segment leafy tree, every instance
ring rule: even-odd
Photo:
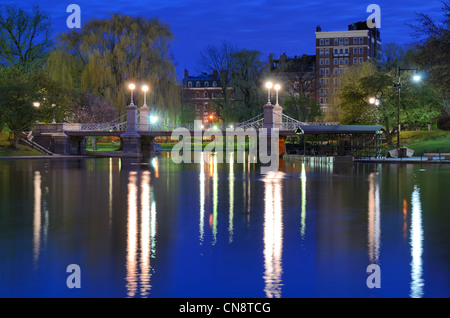
[[[443,130],[450,131],[450,108],[448,105],[444,110],[437,118],[437,126],[438,128]]]
[[[180,112],[178,114],[177,118],[177,122],[182,123],[193,123],[197,116],[196,113],[192,107],[188,105],[183,105]]]
[[[130,92],[127,84],[131,82],[136,83],[138,89],[141,82],[149,85],[151,90],[147,100],[149,107],[156,109],[167,111],[170,116],[175,117],[180,103],[180,94],[176,82],[175,68],[172,62],[170,54],[170,45],[173,37],[168,25],[162,23],[157,19],[148,19],[115,14],[108,18],[102,19],[92,19],[79,30],[75,29],[58,37],[58,48],[48,60],[47,69],[52,79],[61,80],[66,87],[89,91],[104,98],[105,102],[117,108],[121,114],[125,114],[125,107],[130,103]],[[134,94],[136,103],[143,103],[143,94],[137,89]]]
[[[225,109],[225,113],[235,113],[235,121],[240,121],[259,114],[262,112],[262,108],[265,103],[263,91],[262,91],[264,75],[267,70],[267,63],[261,60],[261,52],[254,50],[250,50],[242,49],[232,54],[233,64],[232,62],[231,85],[233,89],[234,99],[232,106],[227,106],[233,109]]]
[[[442,0],[442,10],[443,16],[440,21],[434,21],[429,15],[422,13],[417,14],[417,24],[411,26],[413,34],[416,38],[416,47],[417,51],[415,55],[415,59],[417,63],[430,72],[430,79],[434,84],[444,95],[447,100],[450,98],[450,24],[450,0]]]
[[[388,141],[391,142],[393,136],[397,134],[398,100],[398,90],[393,86],[399,79],[396,71],[388,72],[384,70],[377,69],[373,63],[367,62],[350,68],[348,73],[343,75],[339,98],[340,121],[344,124],[383,124]],[[428,124],[434,122],[436,117],[440,114],[442,107],[439,96],[430,84],[424,83],[416,84],[406,74],[402,74],[402,86],[400,104],[400,121],[402,125],[411,130],[424,128]],[[369,102],[371,98],[376,98],[379,102],[375,105]]]
[[[312,122],[317,120],[322,117],[322,112],[320,108],[320,104],[314,100],[308,97],[302,95],[297,96],[290,96],[284,99],[282,103],[283,109],[283,113],[295,119],[305,122]]]
[[[87,91],[81,92],[83,93],[73,92],[71,93],[72,103],[70,108],[72,116],[72,121],[78,123],[102,123],[111,121],[117,118],[119,114],[118,110],[110,105],[104,102],[101,97],[95,95]]]
[[[0,73],[0,122],[4,122],[6,126],[14,135],[13,147],[18,149],[18,141],[21,137],[22,133],[30,129],[36,120],[42,120],[50,122],[55,114],[57,108],[59,117],[65,116],[66,95],[59,85],[49,79],[42,73],[35,73],[31,74],[25,73],[14,67],[13,69],[2,69]],[[39,103],[39,109],[33,106],[35,103]]]
[[[49,17],[35,5],[30,13],[13,5],[0,5],[0,66],[8,68],[17,68],[24,72],[32,72],[41,68],[45,61],[52,47],[51,33]]]

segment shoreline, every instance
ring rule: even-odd
[[[432,160],[429,160],[425,157],[397,158],[372,158],[356,159],[346,158],[349,160],[335,160],[336,157],[322,157],[318,156],[314,157],[298,155],[285,155],[281,158],[288,161],[320,160],[333,158],[334,163],[341,164],[368,163],[386,163],[393,164],[391,163],[404,164],[450,164],[450,160],[444,160],[437,157]],[[31,160],[52,159],[50,160],[59,159],[75,159],[108,158],[129,158],[131,157],[124,156],[120,153],[107,153],[103,154],[70,155],[56,155],[48,156],[50,155],[34,156],[0,156],[0,160],[4,161],[9,160]],[[164,153],[168,151],[160,151]],[[141,157],[135,157],[138,159]]]

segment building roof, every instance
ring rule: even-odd
[[[304,134],[307,135],[330,134],[375,134],[380,133],[382,126],[380,125],[299,125],[295,131],[296,134],[300,135]]]

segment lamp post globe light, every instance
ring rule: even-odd
[[[279,106],[278,97],[278,93],[281,88],[282,87],[278,84],[277,83],[274,87],[276,91],[276,106]]]
[[[142,88],[142,90],[144,93],[144,106],[147,106],[146,103],[147,92],[149,91],[149,87],[146,85],[145,84]]]
[[[133,106],[134,106],[133,97],[133,92],[136,87],[135,84],[131,83],[132,84],[128,84],[130,85],[128,86],[131,91],[131,101],[130,105]]]
[[[265,83],[267,84],[265,85],[268,90],[268,105],[272,104],[271,103],[270,100],[270,91],[273,86],[273,83],[269,81],[270,82]]]

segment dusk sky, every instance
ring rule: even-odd
[[[27,8],[37,4],[51,16],[53,32],[58,33],[68,31],[66,20],[69,15],[66,11],[68,4],[78,4],[81,8],[82,24],[94,17],[102,18],[117,12],[134,16],[157,17],[164,23],[168,23],[174,36],[173,49],[173,57],[178,76],[181,77],[185,68],[195,75],[201,71],[198,66],[198,52],[210,44],[218,44],[224,40],[229,41],[239,48],[259,50],[265,58],[272,52],[276,57],[285,52],[290,56],[305,54],[315,54],[315,30],[317,25],[321,26],[323,31],[333,31],[346,30],[349,23],[367,20],[370,13],[366,12],[367,6],[373,3],[381,7],[381,35],[383,43],[395,42],[399,44],[407,44],[413,41],[408,23],[416,24],[416,12],[426,13],[435,18],[441,18],[441,0],[402,0],[398,1],[382,0],[368,2],[351,0],[335,1],[318,0],[314,1],[286,0],[281,1],[269,0],[231,0],[227,1],[181,0],[135,0],[131,1],[81,0],[64,1],[46,0],[24,0],[19,2],[22,8]],[[19,3],[15,0],[0,0],[2,4],[10,4]]]

